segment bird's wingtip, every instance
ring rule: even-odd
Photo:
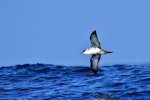
[[[91,36],[94,35],[96,35],[96,30],[94,30],[91,34]]]
[[[95,30],[91,33],[96,33],[96,30]]]
[[[98,70],[94,69],[92,69],[95,76],[97,74]]]

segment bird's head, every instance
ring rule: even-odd
[[[86,49],[82,51],[82,54],[88,54],[88,49]]]

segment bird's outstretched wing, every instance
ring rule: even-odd
[[[95,29],[90,36],[91,45],[92,47],[96,47],[101,48],[100,43],[97,36],[96,31]]]
[[[91,67],[94,73],[96,74],[98,70],[98,64],[101,57],[101,55],[97,54],[96,55],[92,55],[91,60],[90,58]]]

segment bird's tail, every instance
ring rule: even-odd
[[[110,53],[114,53],[110,51],[105,51],[104,49],[104,54]]]

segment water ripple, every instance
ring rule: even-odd
[[[123,65],[103,66],[99,67],[99,71],[97,75],[94,75],[91,70],[90,67],[82,66],[66,66],[46,64],[37,64],[29,65],[31,64],[26,64],[24,65],[19,65],[7,67],[0,67],[0,99],[4,99],[8,100],[13,99],[29,99],[52,100],[149,100],[150,92],[150,75],[149,77],[150,70],[150,66],[148,65]]]

